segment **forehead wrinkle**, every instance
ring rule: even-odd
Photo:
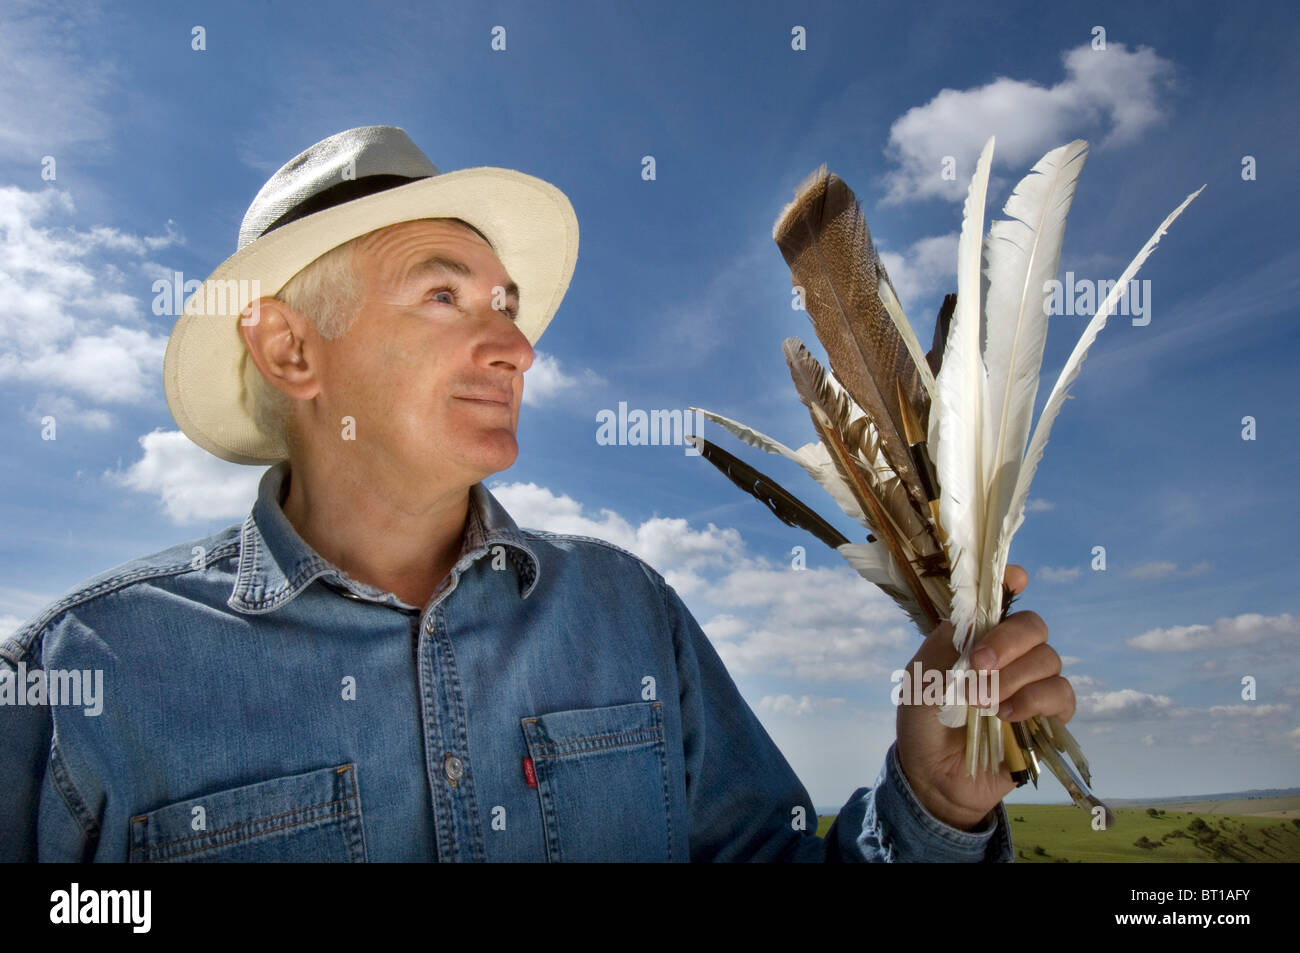
[[[413,279],[424,273],[442,270],[463,276],[473,276],[475,272],[466,263],[448,254],[438,251],[424,255],[409,266],[403,267],[399,264],[390,264],[392,257],[386,254],[393,245],[401,243],[406,237],[408,230],[401,227],[409,223],[399,223],[364,236],[360,249],[377,264],[376,272],[394,288],[404,287]],[[520,290],[516,282],[510,279],[504,288],[507,297],[520,298]]]
[[[458,259],[436,253],[420,260],[407,269],[401,280],[401,284],[404,285],[427,274],[442,272],[449,272],[465,277],[474,277],[476,273],[471,267]],[[512,280],[503,286],[507,297],[519,298],[519,289],[517,283]]]

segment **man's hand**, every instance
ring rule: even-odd
[[[1004,764],[997,772],[982,771],[971,777],[965,769],[966,728],[948,728],[939,721],[936,707],[901,704],[897,716],[897,752],[905,777],[916,796],[933,816],[958,829],[974,830],[1016,785]],[[1060,675],[1062,661],[1054,649],[1047,645],[1048,627],[1035,612],[1027,611],[1013,613],[991,630],[971,659],[972,668],[997,672],[999,717],[1016,723],[1037,715],[1056,715],[1064,724],[1075,712],[1075,695],[1068,681]],[[907,667],[909,676],[918,660],[924,671],[946,672],[959,658],[952,642],[953,626],[946,620],[929,635]],[[1022,567],[1009,564],[1003,577],[1006,585],[1019,594],[1026,586],[1029,577]]]

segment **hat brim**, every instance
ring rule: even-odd
[[[354,238],[397,223],[426,218],[460,218],[481,231],[492,244],[500,261],[521,291],[517,325],[534,345],[557,312],[576,267],[579,234],[576,214],[564,193],[550,183],[514,170],[491,167],[476,167],[439,174],[326,209],[289,223],[252,242],[223,262],[188,300],[171,333],[164,358],[164,389],[168,406],[181,431],[206,450],[230,462],[255,465],[273,463],[289,456],[283,434],[265,434],[255,422],[249,376],[261,373],[248,358],[238,324],[242,310],[257,297],[276,294],[296,273],[326,252]]]

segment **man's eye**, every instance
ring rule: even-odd
[[[432,290],[429,294],[433,300],[438,300],[443,296],[447,296],[447,300],[440,301],[442,303],[455,304],[458,293],[458,288],[451,286],[446,286]],[[502,309],[505,314],[509,317],[511,321],[517,321],[519,316],[519,309],[517,306]]]

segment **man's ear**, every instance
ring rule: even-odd
[[[239,329],[249,355],[270,385],[294,398],[306,400],[315,397],[321,388],[313,358],[313,342],[308,333],[308,321],[306,317],[278,299],[264,295],[250,304],[241,314]]]

